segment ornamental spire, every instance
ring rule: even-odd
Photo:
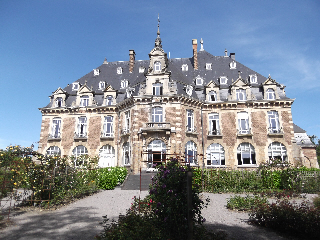
[[[158,24],[157,37],[155,41],[155,47],[159,47],[162,48],[161,40],[160,35],[159,24],[160,22],[159,17],[159,13],[158,16]]]

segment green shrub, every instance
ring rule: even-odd
[[[262,198],[256,195],[255,196],[251,196],[247,195],[246,197],[238,196],[240,195],[235,195],[235,196],[227,200],[227,208],[230,209],[235,210],[246,211],[251,210],[258,205],[263,204],[267,204],[268,202],[266,198]]]
[[[314,207],[320,210],[320,196],[318,195],[317,197],[313,198],[313,201]]]
[[[98,170],[98,185],[100,189],[112,190],[113,189],[119,184],[122,184],[125,179],[127,175],[127,169],[123,167],[112,167],[110,168],[103,168]]]

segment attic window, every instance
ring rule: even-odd
[[[144,67],[140,66],[139,69],[139,73],[144,73],[145,69]]]
[[[106,105],[112,105],[113,101],[113,96],[109,95],[108,95],[106,99]]]
[[[196,85],[203,85],[203,79],[201,77],[197,77],[196,80]]]
[[[236,92],[236,96],[238,101],[246,101],[246,90],[244,89],[237,89]]]
[[[186,86],[186,91],[187,95],[191,96],[192,94],[193,87],[189,85]]]
[[[257,83],[257,75],[255,74],[253,75],[249,75],[250,84],[251,83]]]
[[[89,96],[85,95],[81,97],[80,100],[80,105],[81,107],[85,107],[89,105]]]
[[[79,88],[79,83],[77,82],[72,84],[72,89],[73,91],[77,91]]]
[[[212,63],[206,63],[206,70],[212,70]]]
[[[101,69],[93,69],[94,73],[94,76],[99,76],[100,70]]]
[[[230,64],[230,69],[236,69],[236,62],[234,61],[233,60]]]
[[[270,100],[275,100],[275,91],[273,89],[269,88],[268,90],[267,88],[267,99]]]
[[[154,71],[159,72],[161,71],[161,63],[158,61],[157,60],[154,64]]]
[[[209,101],[215,102],[216,100],[217,102],[217,95],[215,91],[210,91],[208,95],[209,95]]]
[[[181,68],[182,68],[182,71],[188,71],[188,65],[187,64],[183,64]]]
[[[117,74],[122,74],[123,71],[121,67],[118,67],[117,70]]]
[[[220,84],[227,84],[227,79],[228,81],[227,77],[223,76],[221,76],[220,79]]]
[[[125,88],[128,87],[128,80],[122,80],[121,83],[121,88]]]
[[[105,88],[105,82],[104,81],[100,81],[99,84],[99,89],[102,90]]]
[[[55,101],[55,106],[58,107],[62,107],[62,103],[63,101],[62,97],[57,97]]]

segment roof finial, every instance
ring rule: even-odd
[[[157,37],[155,41],[155,47],[159,47],[162,48],[160,35],[159,24],[160,22],[159,17],[159,13],[158,15],[158,26]]]
[[[204,51],[203,44],[203,39],[201,38],[200,42],[201,46],[200,51]]]
[[[159,12],[158,15],[158,29],[157,34],[159,38],[160,36],[159,23],[160,23],[159,16]]]

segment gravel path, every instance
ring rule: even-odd
[[[13,240],[31,240],[35,239],[48,240],[58,239],[69,240],[73,239],[82,240],[93,239],[104,228],[98,223],[102,221],[102,216],[106,215],[111,219],[117,219],[120,214],[125,214],[131,203],[134,196],[139,196],[139,190],[124,190],[117,189],[110,191],[103,191],[83,199],[77,201],[54,211],[15,212],[15,216],[11,217],[13,224],[5,229],[0,230],[0,239]],[[203,198],[209,197],[211,200],[209,206],[203,210],[203,215],[207,220],[205,224],[211,229],[225,231],[228,235],[229,239],[244,240],[260,240],[271,239],[275,240],[286,239],[269,230],[247,224],[248,214],[242,212],[230,211],[225,208],[227,200],[233,194],[218,194],[204,193]],[[141,191],[141,198],[147,195],[148,191]]]

